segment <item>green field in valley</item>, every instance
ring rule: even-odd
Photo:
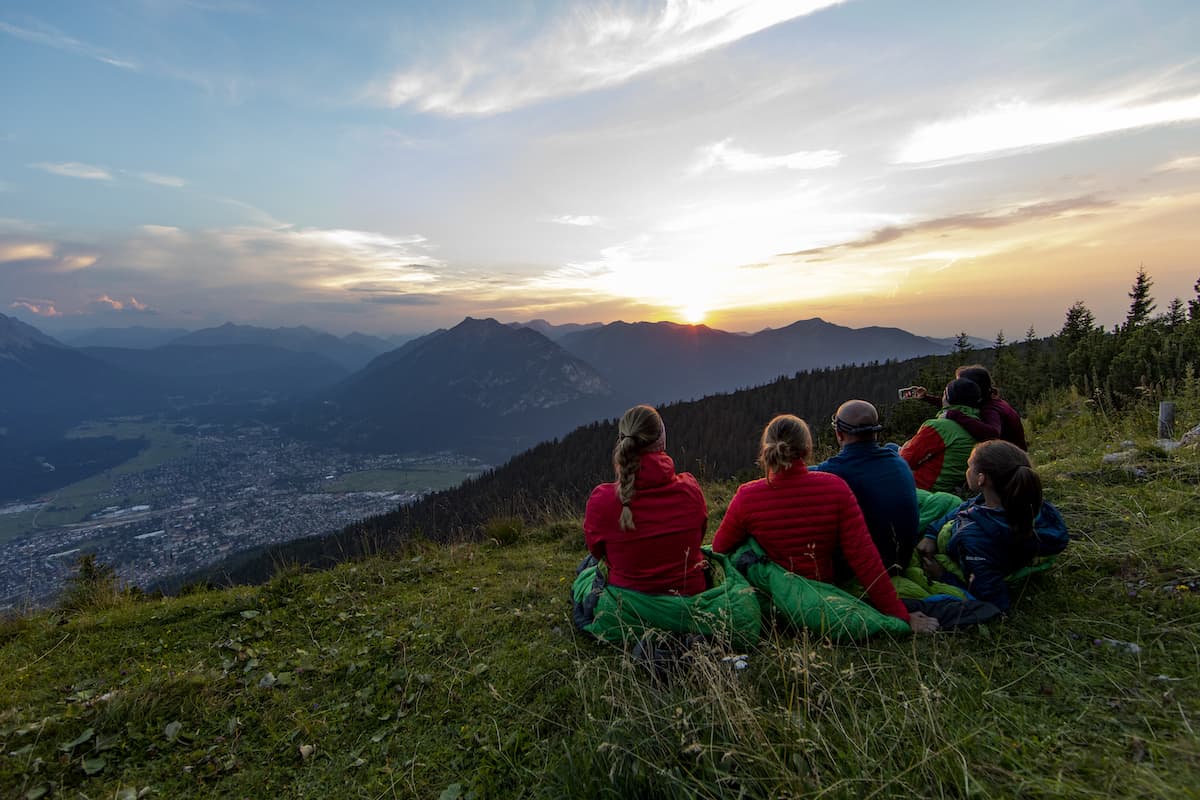
[[[147,495],[112,497],[113,477],[134,474],[160,465],[186,454],[191,445],[186,436],[174,433],[167,423],[130,419],[86,422],[66,434],[67,438],[77,438],[110,436],[120,439],[146,438],[149,445],[136,456],[110,469],[59,489],[50,494],[53,498],[43,509],[0,515],[0,543],[37,529],[61,526],[82,521],[90,514],[111,505],[149,503],[155,498]]]
[[[391,492],[436,491],[453,487],[479,473],[456,466],[421,465],[408,469],[387,469],[367,470],[340,475],[324,483],[321,490],[328,492],[386,491]]]

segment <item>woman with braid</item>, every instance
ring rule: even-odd
[[[707,506],[698,483],[690,473],[676,474],[672,460],[666,453],[665,426],[656,410],[644,404],[629,409],[620,420],[613,458],[616,481],[596,486],[587,503],[584,521],[586,545],[592,555],[608,564],[608,584],[649,594],[695,595],[707,589],[706,562],[700,549],[707,525]]]
[[[981,493],[927,526],[917,547],[922,568],[929,578],[958,587],[1006,612],[1010,609],[1011,603],[1007,579],[1042,558],[1061,553],[1069,543],[1065,522],[1056,508],[1043,499],[1041,482],[1025,452],[1014,444],[1000,439],[976,444],[967,462],[966,477],[969,489]]]

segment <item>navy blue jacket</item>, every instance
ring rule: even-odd
[[[1010,527],[1004,510],[986,507],[982,493],[924,528],[924,536],[936,539],[943,526],[953,520],[953,527],[945,552],[961,569],[966,578],[965,585],[949,572],[938,580],[956,584],[969,591],[972,596],[990,603],[1007,612],[1012,605],[1005,577],[1032,563],[1035,558],[1054,555],[1063,551],[1069,542],[1066,524],[1059,511],[1050,502],[1044,502],[1034,524],[1034,537],[1019,542]]]
[[[896,445],[885,446],[874,442],[853,442],[847,444],[834,456],[810,469],[835,474],[847,482],[861,507],[868,530],[884,565],[891,574],[896,574],[908,565],[918,537],[919,518],[915,483],[911,469],[899,455]]]

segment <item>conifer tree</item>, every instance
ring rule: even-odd
[[[1196,293],[1196,297],[1188,302],[1188,311],[1189,319],[1193,321],[1200,321],[1200,278],[1198,278],[1193,288]]]
[[[1184,325],[1188,319],[1185,314],[1183,301],[1179,298],[1174,298],[1170,303],[1164,317],[1164,322],[1168,330],[1174,330]]]
[[[1083,340],[1096,326],[1095,318],[1093,314],[1082,301],[1077,301],[1068,309],[1064,324],[1058,335],[1061,342],[1071,347]]]
[[[1147,274],[1143,266],[1140,266],[1129,295],[1131,302],[1124,328],[1126,332],[1131,331],[1149,321],[1156,305],[1149,292],[1153,285],[1153,281]]]

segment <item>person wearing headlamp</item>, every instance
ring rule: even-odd
[[[898,575],[909,564],[913,550],[919,538],[919,517],[915,483],[912,472],[905,460],[901,458],[896,445],[883,445],[878,442],[878,433],[882,430],[877,410],[871,403],[861,400],[849,400],[840,406],[831,421],[840,449],[838,454],[809,469],[834,474],[847,482],[861,507],[869,533],[889,574]],[[835,570],[849,572],[835,559]],[[837,578],[844,579],[849,574],[840,574]]]

